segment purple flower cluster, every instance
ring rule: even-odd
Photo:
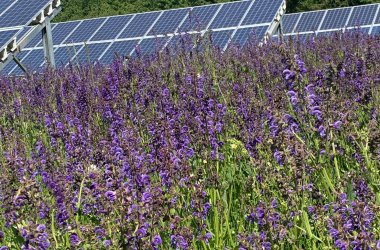
[[[153,55],[124,60],[117,58],[110,66],[94,65],[74,66],[21,77],[0,77],[0,241],[1,249],[78,249],[83,248],[106,249],[290,249],[295,246],[300,249],[379,249],[380,154],[379,83],[380,45],[377,38],[347,32],[341,36],[321,37],[305,42],[291,40],[284,43],[272,41],[257,47],[253,42],[242,48],[233,46],[223,53],[212,47],[206,50],[207,42],[182,39],[178,51],[169,49]],[[195,42],[203,49],[192,49]]]

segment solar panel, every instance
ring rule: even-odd
[[[376,22],[380,15],[380,4],[368,4],[370,5],[365,5],[317,11],[289,14],[284,15],[282,25],[283,25],[282,30],[285,35],[293,35],[299,33],[318,33],[318,35],[330,35],[335,33],[335,31],[343,30],[344,32],[349,30],[352,31],[359,31],[365,33],[369,33],[372,27]],[[296,26],[293,30],[295,19],[299,18],[295,26]]]
[[[60,23],[56,24],[53,28],[53,42],[58,64],[66,64],[71,60],[79,63],[92,62],[99,59],[101,63],[111,63],[115,54],[136,56],[138,54],[146,55],[161,50],[165,46],[173,47],[178,45],[186,38],[189,43],[187,47],[191,48],[194,40],[211,30],[211,39],[216,46],[224,50],[231,40],[241,45],[245,44],[251,34],[256,34],[259,40],[263,38],[266,32],[273,33],[274,21],[275,17],[282,13],[283,0],[245,0],[234,2],[170,10],[101,18]],[[41,41],[41,36],[32,40],[27,46],[41,52]],[[73,42],[77,47],[77,52],[75,56],[67,52],[66,45],[71,47]],[[184,36],[171,35],[186,31],[196,32],[197,33]],[[25,57],[26,62],[36,56],[32,54]],[[43,56],[38,65],[43,65]],[[169,38],[170,42],[166,45]]]
[[[177,9],[179,10],[174,10],[164,11],[149,33],[149,35],[166,34],[170,33],[174,33],[179,26],[185,18],[188,13],[190,9]]]
[[[296,27],[295,28],[294,32],[302,32],[313,31],[317,31],[322,20],[324,15],[324,11],[317,11],[315,12],[308,12],[302,13],[302,15]],[[288,29],[284,26],[284,30]],[[282,24],[285,25],[287,24],[285,23]]]
[[[270,0],[272,1],[264,0],[258,0],[254,1],[252,6],[246,16],[242,24],[243,25],[247,25],[263,23],[268,23],[272,22],[278,11],[283,1],[281,0]]]
[[[206,29],[213,17],[220,7],[222,5],[209,5],[211,6],[197,7],[193,8],[189,13],[188,17],[186,19],[180,28],[181,33],[182,32],[199,31]]]
[[[116,53],[120,56],[129,56],[132,51],[135,47],[138,44],[139,40],[127,40],[129,41],[125,41],[115,42],[111,45],[103,56],[101,57],[100,62],[104,64],[110,64],[114,58]]]
[[[265,34],[269,27],[270,26],[257,26],[259,27],[245,28],[238,29],[232,39],[232,43],[239,44],[237,45],[243,46],[249,41],[260,41]]]
[[[160,14],[159,12],[150,12],[152,13],[138,14],[137,14],[128,26],[124,30],[120,35],[119,38],[126,38],[141,37],[145,35],[149,30],[149,29],[153,24],[157,18]]]
[[[366,6],[359,6],[354,8],[348,23],[347,26],[351,27],[356,26],[371,25],[375,16],[378,6],[379,5],[368,5]]]
[[[119,16],[109,17],[105,23],[103,25],[95,34],[91,39],[91,41],[108,40],[110,40],[116,38],[118,34],[119,34],[132,18],[134,16],[132,15],[129,15],[125,16]]]
[[[99,18],[101,19],[97,19],[85,20],[79,24],[79,25],[71,35],[65,40],[64,39],[64,43],[70,43],[87,42],[96,31],[102,24],[106,19],[104,18]]]
[[[6,9],[5,13],[0,16],[0,27],[5,27],[20,26],[27,25],[41,12],[47,7],[52,0],[40,0],[36,1],[24,0],[18,0],[12,5],[8,9],[9,1],[6,1],[8,4],[6,8],[1,8],[1,10]]]
[[[52,33],[53,39],[53,43],[54,45],[58,45],[60,44],[79,26],[80,22],[81,21],[75,21],[77,22],[72,22],[60,23],[53,29]]]
[[[252,2],[253,1],[241,1],[239,2],[227,3],[223,5],[223,6],[215,18],[210,27],[210,29],[216,29],[220,28],[233,27],[238,25],[243,17],[244,17],[245,13]]]
[[[0,31],[0,48],[4,48],[2,47],[7,46],[8,43],[16,37],[16,35],[23,29],[14,29],[12,30],[8,30]]]
[[[287,15],[284,15],[283,20],[282,18],[283,32],[286,33],[292,33],[292,32],[297,24],[297,22],[300,16],[299,14],[291,14]]]
[[[322,30],[335,29],[344,28],[345,26],[351,10],[351,8],[344,8],[342,9],[338,9],[328,10],[325,17],[321,27]]]

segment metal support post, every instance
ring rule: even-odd
[[[55,68],[55,63],[53,45],[52,33],[50,21],[51,20],[47,19],[45,21],[45,26],[42,30],[42,38],[43,42],[44,50],[45,57],[47,61],[47,63],[50,67]]]

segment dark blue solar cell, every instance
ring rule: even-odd
[[[313,31],[317,31],[320,24],[324,15],[325,11],[317,11],[315,12],[308,12],[302,13],[302,15],[297,25],[294,30],[294,33],[301,32]]]
[[[76,29],[76,28],[80,23],[80,21],[74,21],[76,22],[71,22],[61,23],[57,24],[55,28],[52,30],[53,42],[54,45],[58,45],[62,43],[69,35],[72,31]]]
[[[104,64],[110,64],[114,60],[116,55],[121,57],[125,56],[129,56],[132,51],[136,46],[140,40],[127,40],[129,41],[114,42],[108,49],[105,54],[101,57],[100,62]]]
[[[243,22],[242,25],[249,25],[254,24],[269,23],[273,22],[274,19],[284,1],[285,0],[256,0],[253,4]]]
[[[64,43],[72,43],[87,42],[98,28],[99,28],[106,19],[104,18],[100,18],[98,19],[84,20],[66,40],[64,40]]]
[[[354,7],[354,8],[347,26],[349,27],[356,26],[370,25],[373,21],[378,7],[377,3],[376,5],[370,5]]]
[[[240,1],[238,2],[228,3],[224,4],[215,18],[210,27],[212,29],[237,26],[240,22],[252,1]]]
[[[93,63],[99,59],[99,58],[107,48],[110,44],[111,43],[97,43],[95,44],[87,44],[83,47],[81,51],[78,52],[75,56],[72,61],[79,64],[92,63]]]
[[[259,27],[246,28],[238,29],[232,39],[232,42],[241,46],[243,46],[248,42],[246,41],[251,41],[255,43],[263,40],[264,37],[267,30],[268,30],[269,26],[257,26]]]
[[[211,6],[197,7],[193,8],[190,12],[184,23],[181,25],[180,30],[181,32],[198,31],[205,30],[208,26],[213,17],[221,5],[209,5]]]
[[[151,13],[137,14],[127,27],[125,28],[119,37],[120,38],[127,38],[140,37],[144,36],[160,14],[159,12],[149,12]]]
[[[179,26],[184,19],[188,13],[190,9],[175,9],[177,10],[172,10],[164,11],[149,33],[149,35],[160,35],[164,34],[173,33],[177,30]]]
[[[51,0],[40,0],[36,1],[24,0],[19,0],[14,4],[4,13],[0,17],[0,27],[7,27],[27,25],[42,11],[47,7]]]
[[[341,29],[345,28],[346,23],[351,10],[351,8],[345,8],[341,9],[336,9],[328,10],[325,18],[321,27],[321,30],[334,29]]]
[[[127,15],[125,16],[118,16],[110,17],[102,26],[91,39],[91,41],[110,40],[117,38],[117,36],[123,29],[126,26],[133,16],[134,15]]]
[[[136,56],[136,54],[145,55],[150,55],[161,50],[165,44],[167,40],[167,38],[158,37],[156,38],[150,38],[142,40],[141,42],[136,48],[133,52],[132,56]]]
[[[283,32],[284,34],[291,33],[292,33],[297,23],[297,22],[301,15],[299,14],[287,14],[289,15],[284,15],[282,21],[282,26]]]
[[[375,26],[372,28],[371,35],[379,35],[380,33],[380,26]]]
[[[21,29],[16,29],[12,30],[0,31],[0,48],[4,48],[5,47],[11,42],[13,38],[15,38],[17,34],[20,30]]]

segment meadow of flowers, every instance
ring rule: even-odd
[[[380,249],[380,38],[354,32],[302,41],[271,42],[259,47],[253,41],[244,48],[233,46],[223,53],[219,49],[203,44],[192,50],[192,40],[185,36],[177,47],[148,57],[144,56],[126,60],[116,58],[111,66],[70,66],[65,69],[51,70],[22,77],[1,77],[0,85],[0,249],[241,249]]]

